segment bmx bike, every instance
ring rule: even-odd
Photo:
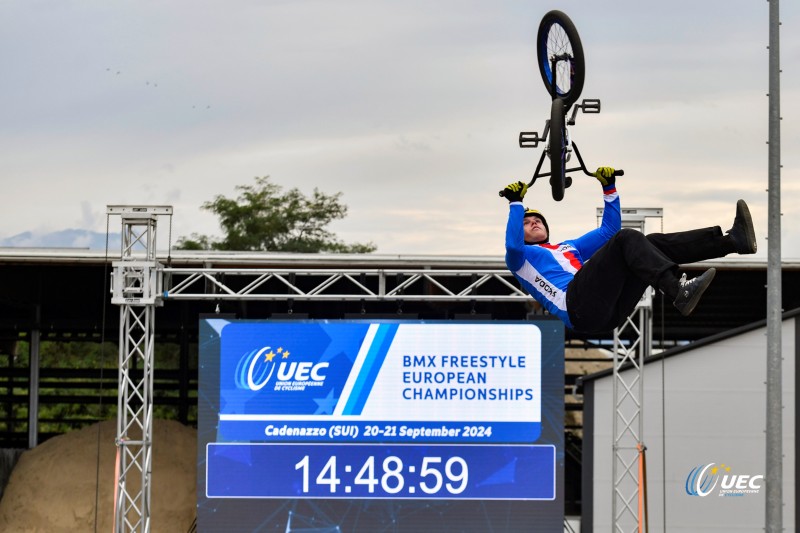
[[[570,137],[569,126],[574,126],[578,110],[588,114],[600,113],[601,105],[599,99],[585,99],[577,103],[584,85],[585,73],[584,51],[575,25],[565,13],[553,9],[542,18],[537,33],[537,62],[542,79],[551,99],[550,117],[546,122],[541,136],[536,132],[520,132],[519,143],[521,148],[538,147],[539,143],[546,143],[531,180],[528,185],[532,186],[538,178],[548,176],[554,201],[562,201],[565,191],[572,183],[572,178],[566,174],[579,170],[590,176],[595,175],[587,170],[577,146]],[[566,168],[573,152],[580,166]],[[550,172],[540,172],[546,156],[550,161]],[[623,170],[616,170],[614,175],[624,175]]]

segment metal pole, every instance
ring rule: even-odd
[[[38,444],[38,426],[40,382],[40,350],[41,328],[41,303],[37,303],[35,307],[35,323],[31,332],[30,345],[30,374],[29,397],[28,430],[29,428],[28,443],[29,450],[35,448]]]
[[[780,189],[780,97],[779,42],[779,0],[769,0],[769,113],[768,168],[768,258],[767,281],[767,356],[766,457],[766,514],[766,533],[779,533],[783,531],[782,514],[783,499],[782,492],[782,348],[781,344],[782,322],[781,238]]]

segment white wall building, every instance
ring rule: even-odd
[[[763,532],[765,521],[765,491],[761,478],[766,472],[766,387],[767,351],[766,322],[762,321],[665,352],[648,360],[643,367],[644,391],[642,405],[647,463],[647,496],[649,531],[688,532]],[[613,374],[609,371],[584,377],[584,416],[582,522],[582,532],[612,532],[612,464],[614,460],[612,428],[614,415]],[[797,370],[796,363],[800,350],[800,309],[784,314],[782,325],[783,465],[783,531],[796,532],[797,482],[796,460]],[[709,492],[706,496],[689,495],[704,478],[709,482],[700,492]],[[703,476],[692,479],[689,474],[699,466],[701,470],[711,464]],[[737,481],[747,492],[723,488]]]

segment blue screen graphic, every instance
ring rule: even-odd
[[[370,531],[392,525],[394,531],[418,531],[434,527],[467,531],[514,531],[535,521],[543,530],[563,524],[563,327],[559,322],[287,321],[249,321],[210,319],[201,321],[201,349],[198,456],[198,524],[206,531],[261,531],[264,527],[292,529],[303,519],[309,528],[329,521],[330,530]],[[391,500],[403,500],[403,516],[397,516],[397,507],[385,507]],[[476,502],[469,508],[456,502]]]

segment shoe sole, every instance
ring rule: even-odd
[[[749,250],[740,253],[755,253],[757,250],[757,244],[755,236],[754,228],[749,208],[744,200],[737,200],[737,215],[741,215],[744,225],[745,238],[749,246]]]
[[[697,305],[705,292],[710,285],[714,278],[716,273],[716,268],[711,268],[699,277],[708,276],[702,282],[693,296],[691,300],[689,300],[684,308],[679,310],[683,316],[689,316]]]

